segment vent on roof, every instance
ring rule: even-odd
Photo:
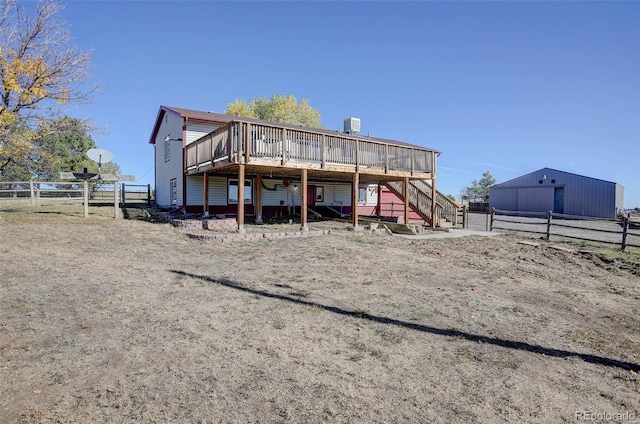
[[[355,134],[359,133],[361,129],[360,120],[359,118],[355,118],[351,117],[353,118],[348,118],[344,120],[344,132],[350,134]]]

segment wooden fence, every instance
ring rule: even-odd
[[[579,216],[555,213],[551,211],[543,212],[528,212],[497,210],[492,207],[489,232],[495,229],[536,234],[543,236],[545,240],[549,240],[551,236],[579,240],[619,245],[622,251],[628,246],[640,248],[640,231],[635,224],[631,227],[631,220],[624,216],[617,219],[610,219]]]
[[[76,199],[82,202],[84,206],[84,217],[88,217],[88,209],[90,200],[110,198],[114,206],[114,217],[119,218],[120,196],[120,184],[117,182],[90,182],[87,180],[80,182],[71,182],[67,181],[63,182],[37,181],[29,180],[31,181],[0,182],[0,202],[4,200],[19,199],[30,199],[31,205],[35,206],[37,202],[43,199],[52,200],[56,199],[63,200]],[[101,189],[106,186],[107,187],[112,186],[113,190],[107,191]]]

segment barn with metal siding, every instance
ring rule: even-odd
[[[623,209],[623,198],[624,188],[616,183],[548,168],[544,168],[539,170],[490,187],[490,207],[500,210],[527,212],[545,212],[550,210],[556,213],[572,215],[605,218],[615,218],[618,212]]]

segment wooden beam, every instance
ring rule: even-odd
[[[120,183],[118,181],[114,181],[114,218],[119,218],[119,196],[120,198],[119,191],[119,187]]]
[[[88,180],[84,180],[83,183],[83,193],[84,197],[83,210],[83,214],[84,218],[87,218],[89,213],[88,212],[89,193],[89,189]]]
[[[208,217],[209,211],[209,173],[207,170],[204,174],[204,197],[203,210],[203,214]]]
[[[352,202],[351,200],[352,219],[353,227],[356,228],[358,227],[358,203],[359,181],[359,175],[357,172],[353,174],[352,187]]]
[[[408,224],[409,220],[409,178],[404,178],[403,189],[404,211],[403,215],[404,219],[404,225]]]
[[[436,154],[434,151],[432,154],[432,167],[431,171],[432,175],[431,182],[431,187],[432,191],[431,195],[432,199],[431,204],[431,228],[435,228],[437,223],[436,212],[437,200],[436,177]]]
[[[435,228],[436,227],[438,223],[437,222],[436,212],[437,208],[437,197],[436,182],[436,178],[434,177],[431,181],[431,195],[432,199],[431,206],[431,228]]]
[[[382,185],[383,184],[379,183],[377,185],[377,216],[380,221],[381,218],[381,195]]]
[[[257,183],[256,192],[256,212],[257,214],[256,221],[257,225],[262,223],[262,205],[261,201],[262,189],[262,174],[258,173],[260,174],[257,174],[257,180],[256,185]]]
[[[307,196],[308,198],[307,189],[307,173],[308,173],[307,169],[303,169],[301,173],[302,193],[301,212],[301,226],[303,231],[308,231],[307,216],[307,205],[308,201]]]
[[[238,232],[245,232],[244,225],[245,206],[244,201],[244,189],[245,169],[245,165],[240,163],[238,170],[238,199],[237,214]]]

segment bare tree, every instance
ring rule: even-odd
[[[89,100],[98,85],[90,85],[92,61],[91,53],[80,51],[71,45],[71,37],[66,25],[57,18],[63,6],[56,0],[37,0],[34,13],[29,14],[18,0],[0,0],[0,173],[12,160],[28,156],[30,147],[29,131],[41,122],[60,114],[62,105],[70,103],[83,103]]]

